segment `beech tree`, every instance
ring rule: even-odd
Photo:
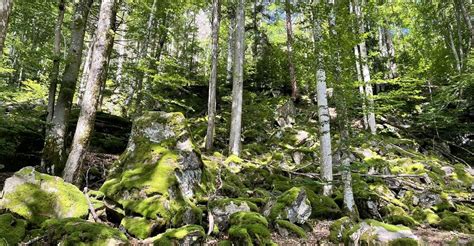
[[[93,0],[81,0],[75,2],[73,20],[71,26],[71,40],[68,52],[60,89],[56,103],[54,108],[54,112],[51,124],[51,128],[46,137],[43,152],[43,159],[44,167],[48,172],[56,174],[61,174],[64,166],[66,155],[66,140],[67,126],[69,119],[70,112],[78,78],[82,58],[84,38],[87,21]]]
[[[94,58],[91,65],[80,113],[76,129],[72,143],[72,147],[66,163],[63,177],[67,182],[76,183],[80,183],[80,177],[81,167],[85,153],[89,144],[94,127],[95,118],[99,101],[100,87],[106,77],[110,54],[111,53],[114,40],[117,8],[119,4],[120,0],[102,0],[99,18],[97,23],[96,38],[94,45],[92,57]]]
[[[3,52],[3,48],[7,31],[9,19],[13,4],[13,0],[2,0],[0,3],[0,57],[2,56]]]
[[[209,82],[208,110],[208,120],[205,149],[208,150],[212,149],[214,137],[215,129],[216,107],[216,98],[217,76],[217,71],[219,48],[218,44],[219,42],[220,12],[220,0],[213,0],[212,9],[212,40],[211,63],[211,72]]]
[[[236,13],[235,42],[234,66],[233,73],[232,105],[230,138],[229,143],[229,152],[239,157],[241,150],[241,142],[242,120],[243,87],[243,79],[244,72],[243,68],[244,64],[245,40],[245,4],[244,0],[237,0]]]
[[[298,90],[296,77],[295,68],[293,61],[293,32],[291,10],[292,9],[291,0],[285,0],[286,23],[287,41],[287,48],[288,60],[289,70],[291,89],[291,96],[293,100],[297,100],[296,99],[298,95]]]

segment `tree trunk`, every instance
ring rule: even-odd
[[[232,105],[230,138],[229,145],[230,153],[239,157],[241,150],[241,138],[242,114],[243,92],[243,67],[245,52],[245,0],[237,0],[236,17],[235,44],[235,55],[233,75]]]
[[[208,151],[212,149],[213,145],[214,136],[215,130],[216,106],[216,98],[217,76],[218,57],[219,51],[218,43],[219,41],[220,15],[220,0],[213,0],[212,15],[212,61],[210,78],[209,83],[208,111],[208,119],[206,139],[205,147]]]
[[[258,20],[258,15],[259,9],[258,11],[259,5],[259,0],[254,0],[252,24],[253,26],[254,35],[253,39],[254,39],[252,48],[252,52],[254,59],[257,59],[258,57],[258,46],[260,38],[259,37],[259,32],[258,25],[259,27]]]
[[[460,58],[458,52],[458,51],[454,42],[454,38],[453,37],[451,24],[448,24],[448,30],[449,46],[451,47],[455,61],[456,69],[460,74],[461,70],[461,65]]]
[[[46,171],[55,174],[60,175],[63,169],[66,155],[65,148],[67,128],[68,121],[81,63],[85,30],[90,8],[92,4],[93,0],[84,0],[75,2],[75,11],[73,17],[71,29],[71,41],[66,60],[66,64],[58,97],[56,104],[54,108],[54,113],[51,130],[46,137],[45,144],[43,151],[43,163],[45,163]]]
[[[333,187],[332,182],[333,178],[332,165],[331,139],[330,130],[330,120],[327,96],[326,75],[324,64],[323,50],[322,48],[323,42],[322,21],[318,13],[314,13],[314,22],[313,31],[315,48],[316,68],[317,92],[318,116],[319,120],[320,142],[320,156],[321,164],[320,162],[321,178],[324,183],[323,189],[323,193],[326,197],[332,194]]]
[[[291,96],[294,101],[297,99],[298,95],[298,90],[296,77],[295,68],[293,61],[293,32],[292,28],[291,11],[291,4],[290,0],[285,0],[286,21],[287,41],[287,53],[288,57],[289,71],[291,87]]]
[[[4,44],[7,32],[8,24],[13,4],[13,0],[3,0],[1,1],[0,2],[0,57],[2,57]]]
[[[367,47],[364,39],[359,45],[359,54],[361,59],[362,76],[364,81],[365,91],[365,95],[367,103],[367,113],[368,125],[371,133],[375,135],[376,133],[376,123],[374,110],[374,106],[373,91],[371,82],[369,65],[367,51]],[[359,4],[359,0],[356,0],[354,8],[356,16],[358,21],[359,29],[359,34],[362,35],[365,33],[365,26],[362,13],[361,8]]]
[[[84,62],[83,66],[81,79],[79,85],[79,90],[77,100],[77,104],[80,106],[82,103],[83,96],[85,89],[89,73],[92,60],[92,55],[95,39],[94,35],[90,41],[87,50],[86,59]]]
[[[360,61],[359,48],[357,44],[354,48],[355,60],[357,76],[358,82],[360,83],[359,88],[359,93],[362,99],[362,112],[364,129],[368,129],[368,123],[367,110],[365,97],[365,93],[362,76],[361,69]]]
[[[234,53],[235,39],[235,20],[236,22],[235,15],[235,11],[234,6],[229,6],[228,9],[229,25],[228,32],[228,36],[227,57],[227,63],[226,72],[227,70],[226,82],[231,85],[233,78],[233,66],[235,51]]]
[[[51,72],[49,80],[50,80],[50,84],[48,94],[48,104],[47,111],[48,113],[46,121],[47,127],[47,131],[49,131],[49,127],[53,118],[54,112],[54,108],[56,95],[59,71],[60,67],[61,54],[61,50],[62,26],[64,17],[65,9],[65,0],[60,0],[58,6],[58,14],[55,29],[54,47],[53,54],[53,63]]]
[[[120,109],[120,101],[122,97],[124,91],[127,92],[126,86],[127,87],[129,86],[124,84],[124,66],[127,55],[127,47],[128,43],[126,39],[127,29],[128,29],[127,22],[127,14],[126,10],[123,10],[122,18],[121,27],[118,28],[118,34],[117,32],[118,37],[117,46],[118,46],[117,51],[118,58],[117,59],[117,66],[116,87],[111,97],[111,101],[110,106],[108,110],[112,113],[115,112],[119,112],[121,113],[125,111],[124,108]]]
[[[464,19],[469,30],[471,35],[470,40],[470,44],[471,48],[474,47],[474,28],[472,22],[472,18],[466,9],[465,4],[464,6],[463,0],[457,0],[457,2],[462,13]],[[470,0],[470,1],[472,5],[472,1]]]
[[[67,160],[64,172],[64,180],[71,183],[80,184],[81,178],[80,172],[85,153],[87,149],[93,130],[96,113],[97,104],[99,103],[99,91],[107,70],[109,58],[112,49],[114,38],[114,28],[118,4],[120,0],[102,0],[96,34],[96,42],[94,43],[93,54],[94,59],[91,63],[91,68],[87,82],[84,98],[74,137],[71,151]]]

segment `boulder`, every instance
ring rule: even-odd
[[[288,100],[286,103],[279,107],[276,111],[275,120],[277,123],[281,128],[292,127],[295,122],[296,110],[296,108],[292,100]]]
[[[237,212],[232,215],[230,219],[229,239],[232,241],[233,245],[273,245],[273,242],[271,240],[271,235],[270,231],[268,227],[268,222],[265,217],[258,213],[254,212]]]
[[[312,209],[311,204],[304,188],[294,187],[287,191],[277,198],[278,199],[269,206],[264,213],[264,215],[269,217],[272,220],[281,219],[290,221],[291,223],[304,224],[308,220],[311,215]]]
[[[202,245],[204,240],[205,234],[203,227],[198,225],[189,225],[174,229],[169,229],[165,232],[151,239],[154,245],[168,245],[185,246],[198,245]]]
[[[350,243],[348,244],[353,244],[357,245],[361,244],[380,245],[417,245],[418,238],[408,227],[402,226],[398,226],[384,223],[373,220],[366,220],[353,227],[347,234],[347,239]]]
[[[193,143],[185,118],[182,113],[146,112],[134,122],[130,139],[127,148],[113,168],[109,177],[100,189],[106,197],[121,205],[126,210],[150,219],[164,219],[168,225],[171,221],[174,226],[197,223],[203,212],[196,208],[192,203],[198,185],[201,181],[202,168],[203,164],[198,149]],[[190,211],[195,212],[195,216],[188,216]]]
[[[80,218],[88,216],[88,206],[86,198],[80,190],[74,185],[64,182],[61,178],[44,174],[38,172],[32,167],[25,167],[17,172],[11,177],[6,180],[4,188],[0,196],[0,207],[23,217],[34,224],[40,224],[47,219],[52,218]]]
[[[252,210],[256,210],[256,205],[250,202],[239,200],[241,199],[220,199],[222,200],[217,200],[210,203],[211,210],[214,217],[214,221],[220,231],[227,229],[229,225],[230,216],[235,213],[240,212],[250,212],[252,206]]]

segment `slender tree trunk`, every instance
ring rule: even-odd
[[[154,22],[155,21],[155,17],[158,0],[154,0],[153,3],[149,17],[147,23],[147,31],[146,36],[143,42],[139,56],[139,63],[143,65],[145,64],[144,61],[148,53],[148,47],[151,40],[150,40]],[[139,71],[138,74],[136,82],[136,88],[135,93],[137,94],[135,104],[135,112],[136,114],[140,114],[141,110],[141,106],[143,99],[143,86],[145,75],[146,75],[144,71]]]
[[[215,130],[216,106],[216,97],[217,77],[217,73],[218,59],[219,49],[218,45],[219,41],[220,15],[220,0],[213,0],[212,25],[212,61],[210,78],[209,83],[208,111],[208,119],[206,140],[205,147],[208,151],[212,149],[213,145],[214,136]]]
[[[365,92],[364,88],[362,75],[360,61],[359,48],[357,44],[354,48],[355,58],[356,69],[358,82],[360,83],[359,88],[359,93],[362,99],[362,112],[364,129],[368,129],[368,123],[367,110],[365,96]]]
[[[451,24],[448,24],[448,30],[449,46],[451,47],[455,61],[456,69],[460,74],[461,70],[461,65],[460,58],[458,52],[458,51],[454,42],[454,38],[453,37]]]
[[[332,163],[331,137],[330,132],[330,122],[328,102],[327,97],[326,74],[322,47],[324,40],[322,30],[322,21],[320,15],[315,12],[314,15],[314,22],[313,31],[315,48],[316,68],[317,92],[318,116],[319,120],[320,142],[320,156],[321,164],[320,162],[321,178],[324,183],[323,188],[323,193],[326,197],[332,194],[333,187],[332,182],[333,180]]]
[[[126,39],[126,35],[128,27],[127,24],[127,13],[125,9],[122,16],[122,20],[121,25],[118,29],[119,30],[117,34],[119,39],[117,43],[118,46],[117,51],[118,55],[117,68],[117,75],[116,80],[117,85],[111,97],[111,103],[109,108],[109,112],[115,112],[115,109],[119,108],[120,102],[121,97],[122,99],[122,92],[126,91],[128,90],[124,88],[128,86],[124,84],[124,66],[127,54],[127,47],[128,43]],[[124,112],[123,108],[122,110],[117,111],[120,112]]]
[[[457,35],[458,43],[458,47],[461,70],[464,66],[464,58],[463,39],[462,31],[461,26],[462,26],[461,17],[461,12],[458,6],[454,6],[456,10],[455,12],[456,22]]]
[[[245,0],[237,0],[236,17],[235,42],[235,50],[233,79],[232,102],[231,125],[229,147],[231,154],[239,156],[241,151],[242,104],[243,104],[243,68],[245,52]]]
[[[13,0],[1,0],[0,3],[0,57],[2,57],[4,44],[7,32],[8,25],[9,19],[13,5]]]
[[[457,2],[462,13],[464,19],[469,30],[471,35],[470,40],[470,46],[471,48],[474,47],[474,28],[472,22],[472,18],[466,9],[465,4],[464,6],[463,0],[457,0]],[[471,4],[472,6],[472,0],[470,0]]]
[[[58,78],[60,66],[61,54],[62,29],[65,10],[65,0],[59,0],[58,9],[58,14],[55,29],[54,47],[53,54],[53,63],[51,72],[49,80],[50,80],[50,84],[48,94],[48,104],[47,111],[48,113],[46,121],[47,127],[47,132],[49,131],[49,127],[53,118],[55,101],[57,89]]]
[[[385,28],[384,30],[385,32],[385,39],[388,52],[389,65],[390,77],[392,79],[398,77],[398,69],[396,61],[395,47],[394,47],[392,35],[389,30]]]
[[[286,21],[287,43],[287,53],[288,57],[289,71],[291,87],[291,96],[294,101],[297,99],[298,95],[298,90],[296,77],[295,68],[293,61],[293,32],[292,28],[291,11],[291,4],[290,0],[285,0]]]
[[[359,45],[359,54],[361,59],[362,76],[364,81],[365,91],[365,95],[367,103],[367,113],[368,125],[371,133],[375,135],[376,133],[376,122],[375,117],[374,106],[373,91],[371,82],[369,64],[367,52],[367,47],[364,39]],[[361,8],[359,4],[359,0],[355,0],[355,4],[354,9],[358,20],[359,30],[359,34],[362,35],[365,33],[365,26],[362,13]]]
[[[75,9],[71,29],[71,41],[66,60],[66,64],[58,97],[54,110],[51,130],[46,137],[45,144],[43,151],[43,163],[45,163],[46,171],[56,174],[61,174],[64,166],[66,154],[66,150],[65,146],[68,121],[81,63],[85,30],[90,8],[92,4],[93,0],[75,1]]]
[[[254,35],[254,40],[252,48],[252,53],[254,57],[254,59],[257,59],[258,57],[258,47],[260,38],[259,35],[260,35],[259,32],[258,26],[259,28],[258,20],[259,4],[259,0],[254,0],[253,13],[252,20]]]
[[[226,72],[227,70],[226,82],[231,85],[233,78],[233,66],[235,51],[234,53],[235,43],[235,28],[236,24],[235,11],[234,6],[229,6],[228,14],[229,20],[228,36],[227,57],[227,63]]]
[[[85,89],[89,73],[92,60],[92,56],[95,39],[94,35],[90,41],[87,50],[88,50],[85,58],[86,58],[83,65],[82,74],[79,85],[79,90],[77,98],[77,104],[80,106],[82,103],[83,96]]]
[[[96,41],[94,44],[93,55],[94,59],[91,64],[91,68],[84,95],[84,99],[73,140],[72,148],[66,163],[64,174],[64,180],[71,183],[80,184],[81,178],[80,172],[84,155],[87,150],[93,130],[96,113],[97,104],[99,103],[99,91],[107,70],[109,58],[112,49],[114,38],[114,27],[119,0],[102,0],[96,34]]]

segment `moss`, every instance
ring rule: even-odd
[[[270,210],[269,218],[273,221],[274,220],[283,218],[283,219],[287,217],[286,211],[285,208],[291,205],[297,198],[300,193],[301,192],[305,190],[299,187],[294,187],[288,190],[278,197],[275,203]]]
[[[425,168],[423,164],[419,163],[414,163],[416,164],[412,164],[405,167],[406,173],[411,174],[420,174],[425,172]]]
[[[129,233],[140,239],[144,239],[150,236],[156,224],[154,221],[150,221],[144,218],[138,217],[124,217],[121,222],[120,225],[124,227],[127,231]]]
[[[311,204],[312,210],[311,217],[314,218],[318,218],[335,219],[340,218],[342,214],[341,210],[334,200],[329,197],[315,194],[315,193],[310,190],[306,189],[306,193]]]
[[[117,241],[126,242],[127,240],[126,236],[121,232],[114,228],[109,227],[103,224],[94,223],[75,218],[69,218],[65,219],[52,219],[45,221],[42,225],[42,229],[47,232],[49,242],[51,243],[65,245],[107,245],[114,242],[117,243]]]
[[[400,225],[398,224],[403,225],[408,227],[412,227],[418,224],[412,217],[403,215],[392,215],[387,217],[386,216],[386,221],[391,224]]]
[[[339,219],[333,222],[330,226],[330,231],[329,240],[333,243],[340,243],[343,239],[344,231],[348,228],[353,225],[353,221],[348,217],[347,216]]]
[[[23,239],[25,235],[27,223],[25,220],[15,218],[12,214],[7,213],[0,215],[0,245],[2,245],[2,241],[6,241],[6,245],[15,245],[19,243]]]
[[[16,186],[13,191],[5,194],[1,202],[2,207],[21,216],[35,224],[40,225],[45,219],[51,218],[85,217],[88,213],[88,207],[86,198],[80,190],[74,185],[64,182],[62,179],[37,172],[32,167],[27,167],[14,174],[13,178],[22,179],[23,184]],[[34,177],[32,180],[30,176]]]
[[[284,220],[276,220],[276,224],[281,227],[286,229],[290,232],[294,233],[295,234],[299,237],[301,238],[305,238],[307,237],[306,233],[303,228],[300,227],[288,221]]]
[[[463,182],[466,185],[470,187],[474,181],[474,179],[470,174],[465,171],[465,169],[464,165],[460,164],[456,164],[454,167],[454,171],[456,175],[456,178]]]
[[[229,236],[232,242],[236,243],[239,245],[270,245],[272,244],[270,232],[268,228],[268,221],[261,214],[253,212],[238,212],[231,215],[230,222]]]
[[[393,232],[397,232],[403,230],[409,230],[411,229],[405,226],[397,225],[385,224],[387,223],[385,223],[370,219],[369,219],[365,221],[365,222],[370,225],[375,226],[381,227],[387,230],[388,231]]]
[[[410,238],[400,238],[393,240],[389,242],[389,246],[417,246],[418,244],[417,240]]]
[[[218,242],[218,246],[232,246],[232,242],[229,240],[223,240]]]
[[[461,221],[459,217],[452,215],[448,216],[447,216],[444,218],[439,222],[439,226],[441,229],[448,230],[454,230],[459,229],[460,225],[461,225]]]
[[[179,242],[184,239],[188,236],[196,237],[197,241],[201,240],[205,237],[205,233],[203,227],[199,225],[187,225],[180,228],[173,229],[169,229],[165,232],[153,238],[154,245],[166,246],[169,245],[181,245]]]

